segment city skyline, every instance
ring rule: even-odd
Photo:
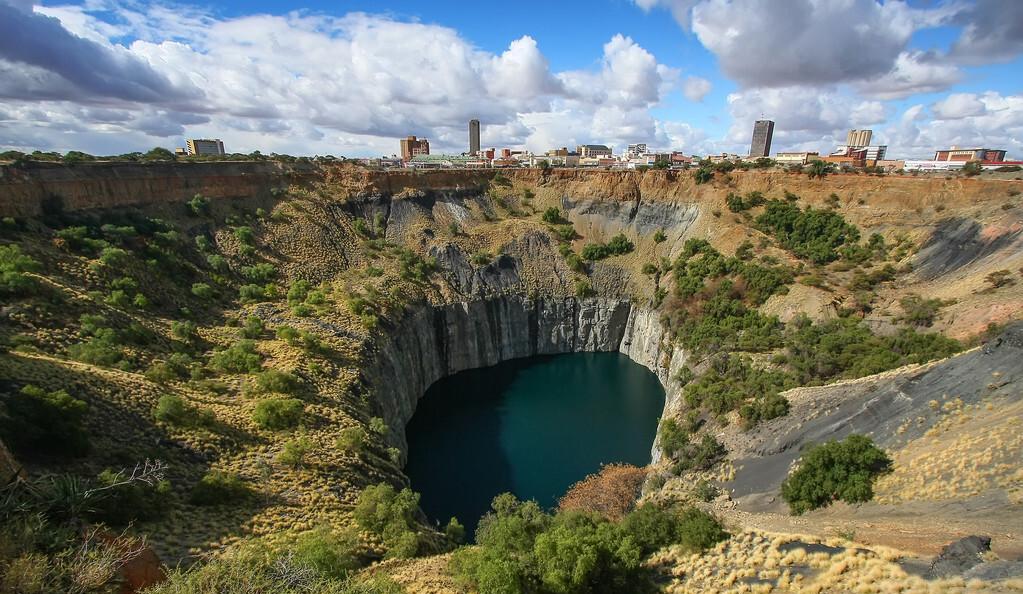
[[[622,149],[633,142],[691,154],[748,153],[753,121],[766,118],[777,122],[771,151],[827,150],[844,144],[849,129],[873,129],[873,144],[889,146],[889,154],[926,158],[937,148],[953,146],[1002,146],[1012,155],[1023,154],[1023,38],[1010,24],[1023,20],[1023,2],[879,2],[863,0],[835,3],[800,0],[800,25],[759,1],[665,0],[559,5],[540,22],[533,11],[487,8],[469,13],[456,4],[391,3],[384,9],[357,0],[342,14],[325,3],[290,8],[264,4],[95,0],[85,3],[0,0],[0,65],[6,74],[0,88],[0,148],[116,153],[176,146],[186,137],[223,137],[232,150],[358,156],[393,154],[395,139],[413,134],[430,139],[435,152],[465,152],[467,120],[480,119],[484,146],[505,146],[541,152],[554,147],[604,143]],[[400,48],[415,45],[414,59]]]

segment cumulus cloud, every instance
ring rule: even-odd
[[[963,10],[956,19],[964,28],[960,36],[951,48],[950,55],[955,60],[968,64],[983,64],[995,61],[1005,61],[1010,60],[1023,53],[1023,2],[1016,0],[978,0],[971,9]]]
[[[960,70],[955,66],[948,63],[932,52],[916,52],[900,52],[892,70],[884,75],[857,83],[856,87],[863,94],[869,97],[888,100],[904,98],[915,94],[937,92],[948,88],[961,80],[962,76]]]
[[[986,110],[985,104],[976,94],[968,93],[958,93],[950,95],[944,99],[932,105],[931,110],[938,119],[947,120],[961,119],[967,117],[978,116],[984,114]]]
[[[696,76],[688,76],[683,84],[683,94],[691,101],[698,102],[702,101],[707,94],[711,91],[712,85],[710,81],[704,78]]]
[[[71,33],[55,18],[32,12],[26,3],[11,4],[0,1],[0,56],[5,70],[16,76],[34,83],[30,88],[44,98],[116,100],[155,103],[168,103],[198,98],[201,94],[197,88],[175,86],[148,63],[121,46],[105,46]],[[22,98],[27,93],[18,93],[5,84],[0,86],[6,97]]]
[[[789,0],[782,11],[772,0],[704,0],[692,9],[692,28],[703,45],[717,56],[725,74],[747,86],[779,87],[800,84],[828,84],[879,76],[889,72],[917,26],[919,14],[900,3],[879,3],[874,0],[850,0],[839,2],[820,0]]]
[[[1023,95],[1002,95],[993,91],[981,95],[961,96],[937,103],[931,109],[933,116],[929,115],[924,105],[918,104],[908,108],[894,125],[884,131],[892,139],[890,152],[909,157],[928,158],[933,155],[934,150],[951,146],[981,146],[1008,150],[1008,158],[1023,158]]]
[[[33,55],[18,36],[0,39],[0,106],[44,101],[48,110],[64,113],[53,121],[72,122],[104,134],[128,131],[161,139],[191,134],[216,135],[232,140],[229,148],[273,150],[296,144],[303,152],[395,152],[397,138],[411,133],[429,137],[437,150],[465,151],[465,121],[480,118],[489,144],[538,143],[528,115],[558,113],[573,118],[570,135],[579,142],[598,141],[617,124],[623,125],[614,138],[631,138],[656,131],[654,120],[648,113],[679,83],[679,71],[659,63],[653,55],[630,38],[617,34],[599,49],[601,58],[594,69],[554,73],[535,40],[527,36],[511,41],[505,50],[495,54],[479,49],[451,28],[360,13],[341,16],[301,13],[220,18],[185,7],[178,13],[156,4],[141,12],[134,4],[120,5],[117,0],[95,0],[83,6],[46,8],[47,14],[0,6],[36,28]],[[112,123],[73,108],[78,103],[111,103],[134,114]],[[26,128],[48,136],[55,128],[42,115],[22,111],[22,119],[1,124]],[[62,49],[92,63],[90,68],[68,66],[38,48]],[[110,40],[135,39],[127,47]]]

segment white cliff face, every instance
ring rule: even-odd
[[[417,401],[432,383],[446,376],[468,369],[490,366],[507,360],[538,355],[578,352],[620,352],[655,372],[666,391],[666,411],[677,399],[671,378],[673,368],[682,364],[681,350],[673,354],[664,348],[663,331],[657,312],[635,307],[628,301],[603,298],[540,298],[533,300],[521,295],[513,294],[493,298],[455,303],[436,307],[425,304],[411,308],[376,345],[375,364],[366,370],[365,377],[380,407],[379,413],[390,424],[392,443],[404,451],[406,447],[404,428],[414,413]],[[660,458],[655,444],[653,458]]]

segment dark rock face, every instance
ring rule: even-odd
[[[920,250],[915,260],[918,273],[924,278],[930,280],[951,272],[997,252],[1021,238],[1021,231],[1009,231],[993,237],[982,237],[982,227],[977,221],[961,218],[952,218],[940,224]]]
[[[975,566],[983,563],[982,555],[991,549],[991,538],[987,536],[969,536],[947,545],[933,562],[927,576],[932,579],[960,575]]]

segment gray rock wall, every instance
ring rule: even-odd
[[[490,366],[506,360],[537,355],[577,352],[620,352],[655,372],[666,389],[666,411],[677,399],[670,376],[683,359],[680,352],[673,355],[662,347],[662,330],[657,313],[635,307],[629,301],[603,298],[540,298],[533,300],[517,293],[492,298],[461,302],[435,307],[423,304],[409,309],[400,322],[375,345],[375,363],[365,371],[365,378],[374,393],[380,415],[390,424],[393,444],[404,451],[406,447],[404,428],[414,413],[417,401],[431,384],[445,376],[469,369]]]

